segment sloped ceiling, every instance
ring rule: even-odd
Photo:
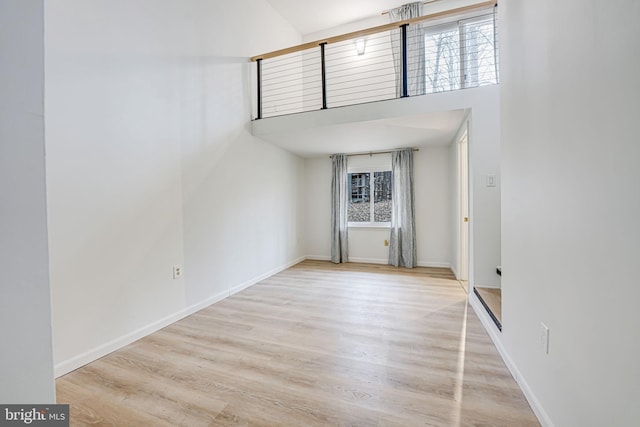
[[[380,17],[383,12],[417,0],[266,0],[279,13],[293,25],[303,36],[344,25],[357,23],[375,18],[381,19],[376,25],[380,25],[387,22],[387,17]],[[424,5],[424,13],[436,12],[477,2],[479,0],[423,0]]]
[[[382,11],[394,8],[408,2],[401,0],[267,0],[277,11],[304,35],[350,23],[356,21],[380,15]]]

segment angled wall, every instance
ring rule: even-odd
[[[250,55],[299,43],[300,35],[263,0],[247,0],[232,2],[153,0],[114,1],[52,0],[46,2],[46,124],[52,297],[56,372],[61,375],[211,303],[301,258],[298,218],[303,208],[299,185],[303,163],[298,157],[257,140],[250,133]],[[182,265],[183,276],[173,279],[173,265]]]
[[[0,401],[4,404],[55,403],[52,353],[51,310],[49,279],[49,262],[45,176],[44,85],[44,2],[40,0],[8,0],[0,2],[0,261],[2,295],[0,301]]]

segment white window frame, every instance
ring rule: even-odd
[[[459,74],[457,84],[460,86],[456,89],[449,89],[452,90],[459,90],[464,88],[464,74],[465,70],[463,58],[464,58],[464,49],[462,45],[462,38],[460,30],[460,21],[456,20],[427,27],[424,33],[425,43],[427,37],[455,30],[458,34],[458,42],[459,46],[458,59]],[[429,74],[425,68],[425,89],[426,93],[439,93],[443,91],[432,91],[426,87],[429,86],[428,77],[429,79]],[[426,51],[425,53],[425,59],[426,57]]]
[[[499,75],[497,67],[499,62],[497,57],[498,47],[498,38],[495,15],[495,10],[490,18],[488,13],[479,15],[464,19],[458,20],[460,43],[460,51],[461,87],[464,88],[468,87],[468,76],[466,56],[467,52],[466,35],[464,30],[466,26],[481,23],[490,22],[493,28],[493,44],[495,75],[495,83],[488,83],[491,84],[499,84]],[[479,84],[470,87],[479,87],[487,84]],[[480,72],[476,69],[476,73]]]
[[[465,60],[467,47],[465,41],[465,35],[463,30],[466,25],[489,20],[488,16],[492,14],[493,18],[494,41],[493,41],[495,67],[495,83],[489,84],[499,84],[500,81],[498,69],[498,32],[496,20],[496,15],[497,10],[493,7],[474,11],[460,15],[454,20],[444,20],[436,24],[430,25],[426,28],[424,33],[425,41],[427,36],[437,34],[455,29],[457,30],[459,39],[459,70],[460,74],[458,78],[459,89],[469,88],[467,64]],[[428,74],[425,69],[425,87],[426,93],[440,93],[427,90],[428,82]],[[474,86],[473,87],[485,86],[483,85]]]
[[[370,219],[375,218],[374,211],[375,189],[374,184],[375,186],[374,173],[377,172],[391,172],[391,166],[370,166],[366,167],[348,168],[348,174],[363,173],[369,173],[370,175],[369,183],[370,187]],[[377,222],[373,221],[365,222],[354,222],[348,221],[348,228],[391,228],[391,222]],[[349,193],[349,199],[351,196]]]

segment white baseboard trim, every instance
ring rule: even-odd
[[[249,280],[241,284],[231,288],[229,291],[229,296],[233,295],[253,285],[293,266],[305,260],[307,258],[303,256],[283,265],[276,268],[268,272],[256,277]]]
[[[308,255],[304,258],[309,260],[326,261],[331,261],[331,256],[319,255]]]
[[[349,257],[349,262],[359,263],[387,265],[388,263],[388,259],[362,258],[358,257]],[[450,264],[446,262],[433,262],[419,261],[416,266],[423,267],[446,268],[451,268]],[[330,261],[332,257],[321,255],[307,255],[305,259],[313,260],[317,260]]]
[[[443,262],[434,262],[420,261],[416,264],[420,267],[442,268],[447,268],[451,269],[451,265],[449,263]]]
[[[210,297],[205,300],[136,330],[92,349],[55,365],[54,370],[54,376],[57,378],[75,370],[85,365],[109,354],[159,330],[188,316],[198,311],[227,297],[229,293],[226,291]]]
[[[450,265],[449,267],[453,273],[456,278],[456,280],[460,280],[459,277],[459,276],[456,269],[454,265]]]
[[[367,258],[349,257],[348,262],[358,263],[375,264],[388,264],[388,259],[375,259]]]
[[[534,413],[543,427],[553,427],[555,426],[526,381],[504,347],[499,334],[501,333],[471,288],[470,287],[469,298],[469,303],[476,313],[499,353],[514,379],[518,384],[530,405]]]
[[[107,355],[178,321],[190,315],[222,300],[251,286],[304,260],[305,256],[297,259],[227,290],[212,296],[202,301],[161,319],[148,325],[110,341],[97,347],[55,365],[54,370],[54,374],[55,378],[60,377],[98,359]]]

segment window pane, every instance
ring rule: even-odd
[[[439,92],[460,89],[460,41],[458,27],[424,35],[425,37],[425,66],[426,82],[425,87],[426,93]]]
[[[374,172],[374,222],[391,222],[391,211],[392,179],[391,171],[387,171],[383,172]]]
[[[353,173],[348,176],[350,188],[350,196],[348,210],[348,222],[370,222],[370,173]]]
[[[466,87],[473,87],[497,83],[497,68],[495,45],[495,37],[493,17],[488,17],[462,25],[465,48]]]

